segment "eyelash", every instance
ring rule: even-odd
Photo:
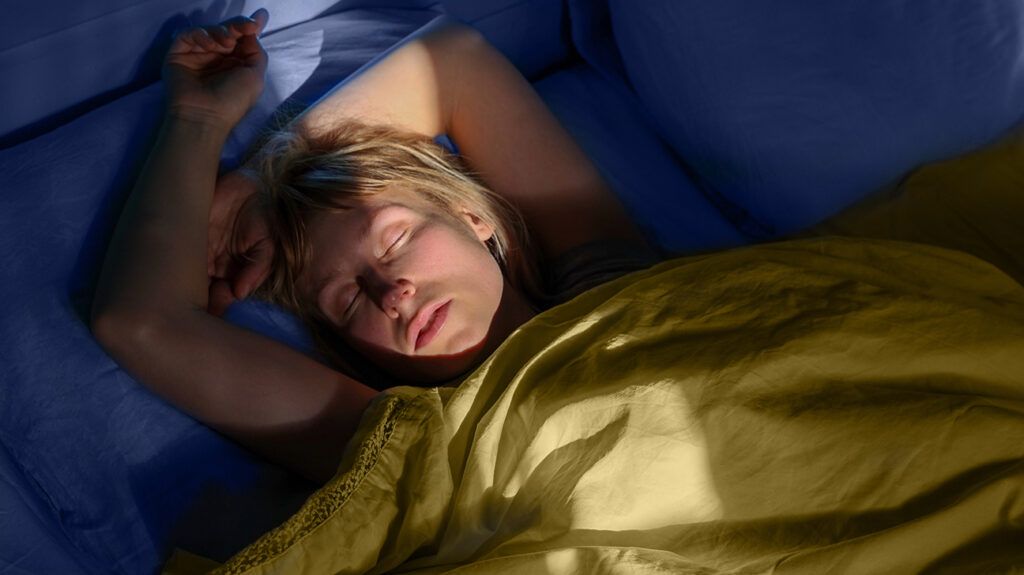
[[[410,231],[407,229],[403,229],[394,240],[387,248],[384,252],[383,256],[389,255],[407,235]],[[354,306],[356,301],[362,292],[362,289],[357,285],[356,291],[352,297],[343,313],[343,317],[347,318]]]
[[[350,313],[354,306],[357,299],[363,290],[357,286],[356,291],[352,297],[343,313],[343,318],[347,319]]]
[[[403,229],[400,234],[396,237],[386,249],[383,254],[385,256],[389,255],[395,248],[406,236],[408,232],[408,229]]]

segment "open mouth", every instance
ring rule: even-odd
[[[416,351],[429,344],[443,327],[447,317],[451,301],[449,300],[434,309],[419,330],[414,347]]]

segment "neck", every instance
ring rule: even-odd
[[[476,363],[478,364],[488,357],[517,329],[535,316],[537,312],[522,292],[513,286],[505,279],[500,303],[491,324],[485,343],[478,354]]]

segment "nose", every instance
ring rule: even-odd
[[[416,290],[415,285],[410,281],[403,278],[392,281],[385,281],[380,284],[380,296],[379,301],[381,309],[392,319],[398,319],[401,315],[401,307],[416,294]]]

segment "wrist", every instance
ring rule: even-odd
[[[188,155],[192,160],[191,166],[196,169],[199,164],[209,162],[213,167],[215,175],[230,130],[223,125],[216,121],[210,122],[192,117],[175,115],[168,112],[164,117],[159,133],[158,142]]]
[[[191,131],[200,137],[224,140],[234,127],[234,122],[227,121],[222,117],[209,111],[179,106],[168,106],[165,115],[165,125]]]

